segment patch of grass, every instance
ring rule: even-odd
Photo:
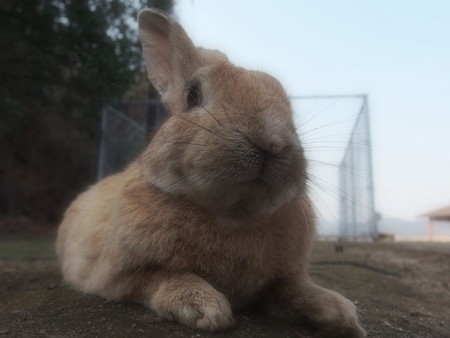
[[[49,239],[38,239],[34,240],[0,240],[0,260],[30,260],[46,258],[53,258],[55,255],[54,245],[54,241]]]

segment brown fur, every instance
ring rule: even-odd
[[[166,318],[173,319],[190,326],[212,331],[225,329],[233,325],[232,310],[265,299],[270,307],[275,308],[277,304],[296,315],[305,317],[328,332],[355,337],[363,336],[364,332],[359,325],[354,305],[339,294],[316,286],[307,276],[307,261],[314,235],[314,213],[306,191],[306,162],[294,127],[289,101],[281,85],[267,74],[247,71],[233,66],[221,52],[196,49],[179,25],[164,13],[146,9],[140,15],[141,38],[150,79],[154,82],[173,116],[162,126],[141,156],[124,171],[103,180],[79,196],[68,209],[58,231],[57,248],[65,281],[82,291],[101,295],[112,300],[131,299],[150,307]],[[202,97],[200,105],[186,109],[186,96],[192,83],[199,83]]]

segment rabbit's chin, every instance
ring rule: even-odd
[[[200,182],[197,180],[195,186],[184,180],[172,177],[167,181],[172,182],[178,182],[175,184],[168,184],[163,179],[149,176],[151,183],[165,192],[175,196],[182,197],[205,209],[216,216],[218,223],[227,226],[244,226],[247,224],[254,224],[265,219],[274,213],[285,204],[304,193],[304,184],[288,184],[287,182],[281,185],[276,185],[265,182],[261,180],[253,180],[237,183],[221,181],[207,180]]]
[[[218,193],[214,194],[215,199],[211,199],[199,202],[216,213],[219,223],[232,226],[239,226],[247,224],[253,224],[258,220],[262,221],[273,214],[281,207],[288,202],[298,196],[300,192],[287,187],[275,190],[270,186],[260,183],[252,183],[249,190],[245,191],[245,187],[240,187],[233,192],[231,187],[222,190],[222,194]],[[224,196],[223,190],[229,190],[228,196]]]

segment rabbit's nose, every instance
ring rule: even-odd
[[[267,168],[273,160],[279,158],[284,149],[288,147],[280,136],[276,134],[271,134],[271,135],[255,140],[249,142],[256,148],[257,152],[258,163],[259,163],[258,167],[259,175],[262,175]]]
[[[285,143],[279,135],[275,134],[270,134],[267,138],[266,142],[263,142],[263,149],[272,154],[275,155],[281,152],[281,150],[285,148]]]
[[[252,142],[264,155],[277,155],[287,146],[286,143],[278,134],[272,133],[257,140]]]

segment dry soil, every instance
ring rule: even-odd
[[[236,314],[237,324],[232,331],[214,334],[196,331],[161,319],[149,310],[139,305],[126,303],[111,303],[95,296],[81,294],[61,284],[58,267],[53,251],[52,241],[47,239],[33,240],[0,240],[0,336],[40,336],[155,337],[317,337],[316,331],[304,324],[270,318],[260,314],[250,313]],[[318,242],[315,247],[310,272],[314,279],[321,285],[339,291],[357,304],[362,322],[370,337],[450,337],[450,243],[345,243],[342,252],[336,250],[334,242]]]

